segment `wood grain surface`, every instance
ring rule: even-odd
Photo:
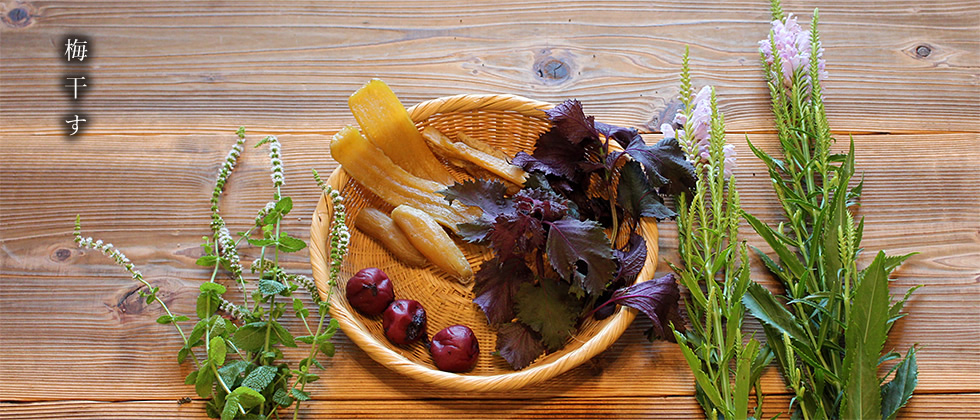
[[[85,233],[113,243],[135,262],[175,312],[192,313],[197,285],[211,274],[195,266],[201,236],[209,233],[209,199],[216,172],[242,124],[252,145],[267,133],[280,136],[287,179],[283,192],[296,202],[284,229],[305,240],[319,194],[309,168],[328,173],[337,167],[326,147],[330,135],[352,120],[345,98],[370,77],[382,77],[407,104],[458,93],[512,93],[550,102],[578,97],[599,120],[655,131],[677,94],[677,71],[685,44],[690,45],[695,85],[713,84],[739,156],[738,176],[744,209],[774,224],[781,215],[763,166],[747,149],[746,137],[765,150],[776,151],[766,89],[761,82],[756,42],[768,32],[768,1],[299,2],[1,1],[0,7],[0,418],[203,418],[202,401],[178,406],[176,401],[195,392],[182,382],[190,367],[176,364],[177,331],[153,322],[161,311],[137,299],[135,284],[97,252],[77,249],[71,241],[72,219],[82,216]],[[919,253],[891,276],[893,297],[919,284],[886,348],[919,346],[920,385],[903,418],[964,418],[980,411],[980,2],[843,1],[785,2],[784,7],[804,19],[818,6],[830,79],[826,82],[828,115],[838,139],[855,138],[858,170],[866,182],[859,215],[866,218],[864,249]],[[518,391],[477,395],[439,390],[389,372],[338,334],[336,355],[312,391],[315,399],[303,409],[304,418],[367,418],[699,418],[702,413],[693,398],[693,380],[675,344],[645,341],[649,321],[640,318],[614,346],[591,362],[541,385]],[[233,231],[246,227],[271,196],[266,152],[247,148],[223,196],[222,211]],[[785,412],[789,398],[774,368],[763,379],[766,418]],[[61,56],[68,33],[89,39],[91,56],[81,64],[68,64]],[[86,74],[90,86],[73,102],[62,87],[65,77]],[[673,223],[662,223],[662,257],[676,260],[676,232]],[[79,113],[89,120],[78,137],[65,136],[64,116]],[[309,275],[309,257],[303,252],[287,257],[286,266]],[[770,286],[775,284],[757,265],[752,276]],[[746,226],[744,236],[752,245],[764,245]],[[258,256],[247,247],[241,255],[246,262]]]
[[[632,419],[641,418],[671,420],[694,419],[702,418],[699,405],[693,397],[646,397],[634,398],[616,397],[601,399],[572,397],[543,400],[485,400],[457,399],[448,404],[445,400],[394,401],[383,404],[354,400],[332,401],[328,404],[318,401],[300,409],[302,418],[415,419],[439,417],[457,419],[596,419]],[[178,417],[184,419],[206,419],[203,402],[199,401],[178,405],[176,401],[144,401],[111,402],[83,401],[68,403],[62,401],[18,404],[0,404],[9,420],[34,419],[40,416],[64,419],[94,419],[117,418],[168,419]],[[906,418],[955,419],[972,418],[980,409],[980,394],[958,395],[923,395],[915,397],[903,410]],[[789,396],[776,395],[765,398],[764,419],[779,415],[788,408]]]

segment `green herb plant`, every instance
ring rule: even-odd
[[[323,369],[318,356],[333,357],[335,349],[331,340],[338,327],[337,320],[327,318],[329,305],[349,239],[342,196],[323,183],[314,169],[313,177],[331,200],[335,211],[330,234],[332,260],[327,299],[321,299],[314,282],[306,276],[289,273],[280,264],[280,255],[303,250],[307,244],[283,231],[282,220],[292,209],[292,199],[280,194],[284,180],[280,144],[277,138],[269,135],[255,146],[269,145],[274,197],[258,214],[253,225],[233,239],[219,210],[220,197],[242,151],[245,140],[245,128],[239,128],[237,140],[218,173],[211,200],[211,235],[203,238],[203,255],[196,264],[211,268],[210,280],[201,284],[196,303],[197,321],[188,333],[181,324],[192,320],[187,316],[174,314],[157,295],[159,288],[146,281],[130,260],[112,245],[81,236],[80,217],[76,219],[74,237],[79,246],[100,250],[129,272],[134,280],[143,285],[139,293],[148,304],[159,303],[165,314],[156,319],[159,324],[171,324],[180,334],[182,345],[177,354],[178,364],[190,360],[194,367],[184,382],[194,386],[199,397],[208,399],[206,410],[210,417],[226,420],[239,418],[258,419],[280,418],[280,411],[293,405],[293,419],[298,417],[300,403],[311,398],[305,386],[320,379],[311,368]],[[253,261],[249,271],[258,280],[250,294],[237,250],[243,241],[260,249],[259,258]],[[233,303],[225,297],[228,288],[219,282],[219,272],[226,272],[242,291],[241,304]],[[307,356],[293,366],[285,360],[281,347],[299,347],[297,342],[308,345]],[[290,310],[303,325],[306,334],[296,337],[283,326],[282,319]],[[297,293],[301,286],[309,292],[315,305],[316,314],[312,314]]]
[[[760,342],[754,339],[745,340],[741,329],[745,310],[742,298],[750,284],[750,266],[746,244],[738,239],[739,222],[741,218],[739,199],[734,176],[726,179],[724,167],[735,163],[725,160],[725,134],[723,114],[718,111],[714,89],[710,89],[710,95],[695,95],[691,87],[688,50],[683,56],[680,96],[683,104],[677,138],[695,167],[696,183],[693,193],[683,193],[676,196],[678,237],[681,266],[670,264],[687,290],[686,310],[691,327],[682,331],[672,324],[674,336],[696,380],[696,398],[709,419],[737,419],[756,418],[761,414],[762,396],[758,382],[764,367],[772,361],[771,351],[760,351]],[[749,394],[752,387],[756,389],[756,406],[749,416]],[[708,124],[707,130],[699,130],[696,124]]]
[[[750,144],[753,153],[765,163],[786,220],[773,227],[744,212],[744,217],[777,255],[775,260],[756,248],[756,253],[785,289],[784,303],[759,283],[750,284],[744,300],[749,312],[761,321],[769,344],[789,388],[796,394],[791,403],[794,418],[813,419],[855,418],[893,418],[911,396],[917,380],[916,349],[909,349],[903,360],[891,370],[896,374],[889,383],[876,375],[880,364],[903,357],[894,350],[882,355],[887,334],[895,321],[902,317],[901,311],[914,287],[899,301],[892,303],[889,294],[889,274],[911,255],[888,256],[879,251],[868,267],[859,270],[858,263],[864,221],[855,221],[851,211],[861,193],[862,183],[850,186],[855,169],[853,138],[847,153],[831,154],[835,142],[826,117],[820,82],[824,72],[817,26],[819,13],[814,12],[808,39],[797,36],[802,32],[793,16],[784,16],[778,0],[772,0],[773,32],[761,45],[763,66],[771,98],[782,158],[772,156]],[[795,52],[776,48],[795,38]],[[792,60],[803,56],[805,65],[795,65]]]

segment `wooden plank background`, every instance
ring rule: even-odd
[[[286,168],[285,194],[296,200],[286,230],[305,239],[318,194],[308,169],[329,173],[336,165],[325,148],[330,134],[352,121],[345,98],[372,76],[386,80],[406,104],[457,93],[513,93],[551,102],[576,97],[600,120],[655,131],[677,92],[677,72],[684,46],[690,44],[695,85],[713,84],[740,157],[737,171],[744,208],[766,221],[777,221],[780,214],[762,165],[746,150],[745,135],[766,150],[775,151],[766,91],[761,82],[756,42],[768,32],[768,5],[763,1],[299,2],[2,1],[0,11],[0,418],[62,418],[203,417],[201,401],[178,407],[176,400],[195,393],[181,382],[189,367],[176,365],[177,332],[153,322],[160,310],[136,300],[134,284],[99,254],[76,249],[70,239],[73,216],[81,213],[86,231],[115,244],[134,260],[176,312],[191,313],[197,284],[210,274],[194,266],[201,236],[208,232],[208,201],[215,173],[241,125],[247,125],[252,144],[266,134],[280,135]],[[806,18],[818,6],[830,79],[826,83],[828,115],[839,139],[853,134],[866,185],[860,214],[867,218],[864,248],[892,253],[920,252],[893,275],[893,296],[922,283],[891,335],[888,347],[920,346],[920,385],[903,417],[962,418],[980,412],[980,5],[975,1],[843,1],[787,2],[783,7]],[[613,347],[588,364],[541,385],[520,391],[474,395],[436,389],[386,371],[341,335],[305,417],[526,418],[549,417],[698,418],[691,376],[674,344],[646,342],[642,335],[649,321],[638,320]],[[247,150],[228,187],[222,209],[232,229],[245,227],[271,195],[265,152]],[[789,399],[774,368],[764,378],[767,417],[785,411]],[[88,36],[91,56],[79,66],[69,66],[62,57],[67,34]],[[81,135],[67,138],[62,120],[77,109],[89,119]],[[79,101],[67,99],[63,78],[84,73],[89,78]],[[676,231],[662,223],[662,255],[676,259]],[[290,255],[288,266],[309,274],[306,254]],[[772,284],[756,267],[756,279]]]

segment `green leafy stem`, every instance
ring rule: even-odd
[[[888,333],[895,321],[902,317],[901,311],[914,287],[902,299],[892,304],[888,289],[890,273],[913,254],[889,257],[880,251],[866,269],[857,268],[864,222],[855,220],[850,210],[862,192],[863,182],[850,187],[855,171],[853,138],[846,153],[830,153],[835,144],[825,111],[820,83],[820,47],[817,10],[813,13],[809,34],[810,45],[808,65],[795,70],[789,82],[784,81],[782,56],[776,53],[761,55],[783,158],[774,157],[748,143],[754,154],[765,163],[786,221],[773,228],[745,211],[742,215],[775,253],[775,259],[756,248],[755,253],[785,289],[784,303],[763,286],[752,283],[743,299],[748,311],[763,323],[768,348],[773,351],[788,387],[794,391],[795,418],[812,419],[857,418],[893,418],[911,396],[916,382],[915,349],[911,349],[893,371],[896,375],[887,383],[876,375],[880,364],[902,357],[894,350],[882,355]],[[773,20],[787,22],[778,0],[771,1]],[[776,33],[769,33],[770,51],[776,51]]]
[[[283,230],[282,220],[294,207],[291,198],[280,195],[284,180],[280,142],[271,135],[254,146],[269,145],[274,199],[258,212],[254,225],[233,239],[219,211],[220,198],[242,151],[245,140],[244,128],[239,128],[237,141],[219,170],[211,200],[211,235],[202,242],[203,255],[196,264],[212,268],[209,280],[201,284],[196,304],[196,314],[199,320],[188,335],[178,323],[190,321],[190,317],[173,314],[165,302],[157,296],[159,288],[151,285],[128,258],[110,244],[81,236],[80,217],[76,218],[74,239],[80,246],[100,250],[125,269],[143,286],[139,292],[148,304],[158,302],[165,313],[157,319],[158,324],[172,324],[180,335],[183,345],[177,353],[178,364],[190,357],[195,368],[185,379],[186,384],[193,386],[200,397],[209,399],[205,409],[210,417],[225,419],[242,418],[279,418],[279,410],[295,405],[292,418],[297,419],[301,402],[311,398],[305,386],[320,379],[312,370],[312,366],[324,369],[318,358],[322,353],[331,358],[336,351],[331,340],[338,328],[337,320],[328,318],[330,297],[334,290],[349,238],[346,225],[346,214],[340,194],[324,184],[314,169],[314,178],[332,202],[334,210],[330,236],[332,261],[326,300],[321,298],[313,280],[303,275],[288,273],[279,263],[281,254],[300,251],[306,247],[305,241],[291,236]],[[251,301],[237,250],[242,241],[261,248],[259,258],[252,262],[250,270],[258,279]],[[307,335],[295,337],[281,325],[280,318],[286,313],[286,304],[277,298],[291,299],[292,309],[305,328]],[[276,362],[284,356],[278,346],[297,347],[297,341],[311,346],[306,356],[294,369],[284,362]],[[243,305],[237,305],[224,298],[226,287],[216,281],[223,268],[241,288]],[[295,293],[301,286],[309,291],[317,308],[315,329],[310,321],[311,313]],[[194,351],[201,348],[205,357],[201,358]]]

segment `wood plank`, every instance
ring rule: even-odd
[[[190,370],[189,364],[178,366],[174,360],[180,338],[171,328],[153,323],[162,312],[156,306],[148,309],[135,296],[133,284],[123,278],[113,282],[109,268],[99,278],[5,278],[0,296],[5,320],[0,327],[5,354],[0,357],[3,367],[0,389],[5,398],[28,401],[49,398],[124,399],[151,398],[176,398],[194,391],[181,380]],[[929,287],[923,289],[908,305],[911,315],[897,324],[889,348],[903,349],[914,343],[921,345],[919,392],[974,392],[980,389],[980,355],[977,350],[976,303],[980,293],[975,289]],[[547,397],[583,395],[600,396],[633,395],[655,396],[692,394],[694,383],[675,344],[646,342],[643,332],[651,325],[641,318],[615,344],[592,363],[528,390],[485,395],[498,398]],[[340,335],[336,340],[338,355],[327,363],[327,372],[342,372],[333,383],[352,398],[425,398],[432,393],[465,399],[469,394],[439,390],[386,370]],[[192,313],[197,282],[178,280],[157,270],[144,270],[155,286],[161,286],[161,295],[176,313]],[[774,369],[769,369],[763,388],[770,393],[784,389]],[[39,311],[37,289],[44,289],[46,300],[56,303],[57,311]],[[635,381],[638,371],[656,377],[657,381]],[[288,361],[303,358],[302,351],[287,350]],[[301,326],[289,321],[286,328],[300,332]],[[111,378],[129,378],[122,384]],[[312,392],[324,392],[317,386]]]
[[[83,111],[89,118],[87,130],[106,131],[248,124],[308,132],[331,131],[352,120],[345,106],[347,96],[370,77],[382,77],[409,104],[440,96],[463,93],[513,93],[553,102],[573,97],[586,101],[587,110],[613,123],[627,123],[655,130],[677,91],[677,73],[684,44],[691,44],[694,83],[715,85],[730,128],[736,131],[770,131],[767,91],[761,81],[756,43],[768,34],[767,2],[625,2],[545,1],[413,2],[409,7],[402,2],[237,2],[233,10],[204,3],[35,1],[23,6],[30,14],[23,29],[1,23],[0,108],[0,134],[14,138],[33,132],[62,133],[64,116]],[[832,126],[844,132],[980,131],[980,89],[977,64],[980,60],[980,4],[969,0],[924,3],[910,0],[890,2],[828,0],[815,2],[787,2],[785,10],[799,12],[804,20],[811,9],[819,6],[830,79],[826,82],[827,108]],[[66,32],[77,32],[92,38],[92,57],[80,67],[70,67],[59,57]],[[60,83],[68,72],[88,73],[90,86],[79,101],[69,101]],[[537,73],[551,59],[561,64],[561,70]]]
[[[420,419],[479,419],[483,418],[506,419],[548,419],[552,418],[581,419],[607,418],[614,419],[699,419],[704,417],[694,397],[641,397],[584,398],[580,397],[539,400],[476,400],[468,399],[448,401],[439,399],[411,401],[392,401],[333,399],[309,401],[301,406],[300,418]],[[130,418],[153,419],[206,419],[203,402],[198,400],[181,406],[172,401],[157,401],[95,402],[91,401],[55,401],[19,404],[0,403],[0,415],[9,420],[47,418],[76,419]],[[980,394],[934,394],[916,395],[900,413],[898,419],[953,419],[970,418],[980,411]],[[766,396],[762,418],[789,418],[784,412],[789,402],[788,395]]]
[[[0,192],[4,205],[4,219],[0,224],[7,240],[63,234],[78,213],[104,233],[128,229],[173,230],[184,227],[207,226],[209,199],[214,176],[234,140],[234,126],[228,126],[219,134],[193,127],[180,132],[117,134],[101,133],[72,140],[56,134],[31,136],[30,140],[0,143],[1,175],[8,180]],[[980,179],[975,169],[980,163],[980,136],[968,133],[943,135],[859,135],[855,137],[858,173],[866,178],[861,214],[869,217],[866,238],[871,246],[882,247],[900,237],[941,232],[969,234],[980,221],[976,206],[980,201],[980,192],[975,187]],[[297,200],[297,220],[290,219],[287,227],[301,232],[308,226],[308,214],[299,214],[301,208],[314,209],[318,191],[308,171],[313,167],[326,174],[336,167],[325,148],[331,134],[281,134],[287,181],[283,193]],[[254,209],[260,208],[271,198],[266,151],[247,150],[227,189],[222,211],[233,226],[244,227],[250,223]],[[772,189],[762,163],[749,154],[743,135],[730,134],[729,140],[741,154],[736,172],[745,209],[766,221],[778,219],[780,208],[772,199]],[[774,152],[778,147],[772,135],[753,134],[750,139],[764,150]],[[250,145],[274,131],[264,127],[249,131]],[[892,246],[888,251],[901,252],[907,247]],[[38,217],[49,218],[52,223],[36,223]],[[658,135],[650,134],[647,141],[656,141]]]
[[[178,336],[171,328],[153,323],[160,311],[136,301],[134,284],[97,253],[79,251],[71,242],[71,225],[75,214],[82,214],[86,233],[114,242],[136,262],[177,313],[192,313],[197,284],[210,274],[194,266],[201,235],[208,233],[208,200],[216,170],[234,136],[189,128],[189,134],[108,135],[69,141],[58,135],[32,136],[31,149],[9,141],[0,144],[3,214],[0,224],[0,343],[5,350],[0,356],[0,394],[15,400],[78,398],[101,400],[157,398],[175,399],[193,392],[181,382],[189,367],[174,364]],[[980,392],[980,292],[979,189],[977,137],[972,134],[855,136],[860,168],[866,175],[865,199],[860,213],[868,218],[864,245],[869,250],[885,249],[890,253],[921,251],[895,274],[894,296],[917,284],[925,284],[906,306],[911,315],[898,323],[888,346],[903,349],[914,343],[921,344],[919,392]],[[693,394],[691,377],[675,346],[665,343],[647,344],[642,333],[650,324],[642,319],[597,361],[530,390],[484,396],[488,398],[658,396]],[[343,372],[327,389],[315,388],[314,393],[329,393],[335,385],[351,398],[423,399],[435,394],[464,399],[473,396],[430,388],[387,371],[342,337],[338,339],[338,356],[329,362],[328,372]],[[336,166],[323,150],[325,135],[293,134],[282,136],[287,182],[284,193],[295,198],[295,212],[286,222],[286,230],[305,239],[318,192],[307,172],[313,166],[326,173]],[[243,230],[271,195],[265,151],[248,150],[233,176],[221,207],[234,230]],[[746,209],[772,223],[780,218],[760,163],[744,154],[736,172]],[[671,223],[664,223],[661,244],[665,258],[676,253],[676,236]],[[309,274],[306,253],[288,256],[287,266]],[[766,392],[782,392],[782,383],[773,370],[764,378]],[[768,151],[776,147],[772,135],[752,135],[753,142]],[[264,127],[248,134],[252,142],[270,131]],[[657,380],[635,381],[636,372],[647,372]],[[735,134],[729,139],[745,151],[744,137]],[[772,284],[757,266],[753,277]],[[244,261],[257,257],[254,250],[243,251]],[[745,234],[750,243],[762,245],[757,236]],[[110,378],[128,378],[123,385]],[[910,209],[921,209],[910,219]]]

